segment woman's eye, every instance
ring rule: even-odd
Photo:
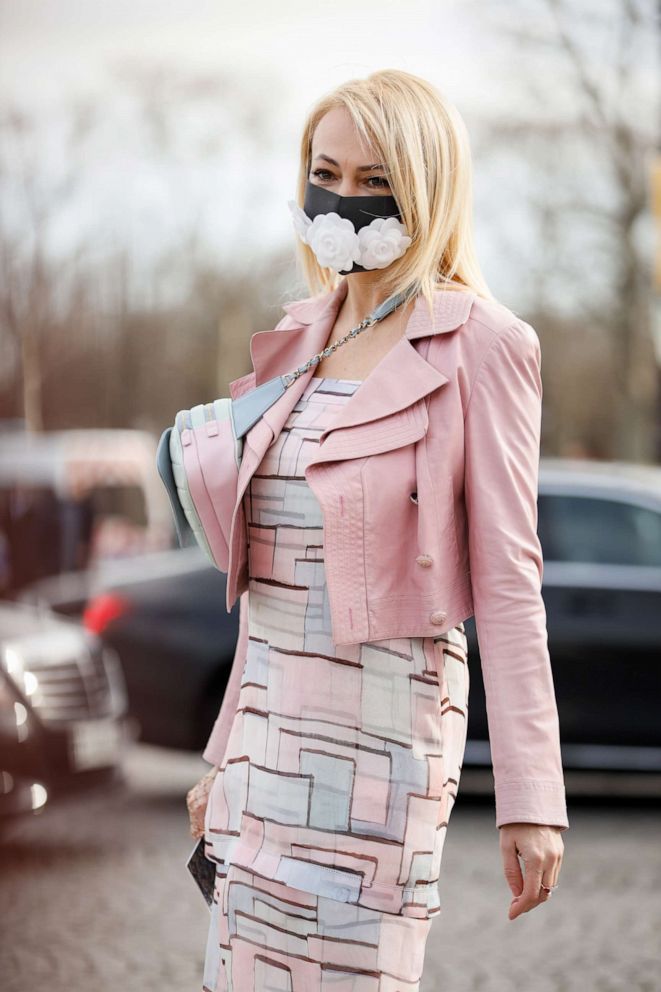
[[[384,177],[380,176],[373,176],[366,179],[366,184],[372,188],[389,188],[388,180]],[[317,169],[312,171],[311,175],[321,182],[329,182],[334,180],[335,178],[334,174],[325,169]]]

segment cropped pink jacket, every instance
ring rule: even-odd
[[[541,588],[544,561],[536,527],[542,393],[540,344],[535,330],[505,306],[479,297],[474,291],[443,291],[436,293],[433,324],[423,297],[419,296],[402,337],[379,362],[320,437],[319,447],[304,473],[323,510],[324,552],[333,635],[338,645],[409,636],[436,636],[475,615],[485,692],[496,801],[496,824],[530,822],[568,827],[557,710]],[[248,636],[248,559],[243,497],[251,478],[315,372],[315,366],[295,381],[245,436],[229,538],[227,610],[241,597],[239,637],[227,691],[203,757],[213,764],[221,764],[237,701]],[[250,344],[253,371],[229,384],[233,398],[279,374],[293,370],[325,347],[347,288],[346,278],[330,293],[284,305],[286,315],[274,329],[253,333]]]

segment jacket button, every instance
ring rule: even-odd
[[[438,610],[431,613],[430,617],[430,621],[434,624],[441,625],[447,621],[448,615],[445,611]]]
[[[431,556],[426,554],[423,554],[416,557],[416,562],[423,567],[430,567],[433,560]]]

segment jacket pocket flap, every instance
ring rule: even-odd
[[[422,398],[411,405],[379,419],[355,425],[337,428],[321,441],[318,453],[310,460],[309,464],[316,464],[320,462],[359,458],[381,453],[414,443],[426,434],[429,424],[426,398]]]

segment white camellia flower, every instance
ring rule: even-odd
[[[376,218],[367,226],[357,232],[350,219],[342,218],[335,212],[319,214],[312,220],[294,200],[288,200],[288,206],[291,212],[295,229],[302,241],[311,247],[320,266],[331,268],[337,271],[351,271],[355,262],[367,269],[384,268],[403,255],[413,240],[406,234],[406,228],[396,217]]]
[[[302,208],[293,200],[288,200],[288,206],[291,212],[296,231],[303,242],[307,243],[306,233],[312,222]]]
[[[406,235],[406,227],[395,217],[376,218],[367,226],[360,229],[357,234],[359,241],[361,256],[358,263],[367,269],[376,269],[385,268],[398,258],[402,256],[411,243],[412,239]]]
[[[312,221],[306,232],[306,242],[313,250],[320,266],[331,268],[339,272],[349,270],[353,267],[354,262],[360,262],[360,249],[358,237],[353,224],[350,220],[341,218],[335,211],[317,215]]]

